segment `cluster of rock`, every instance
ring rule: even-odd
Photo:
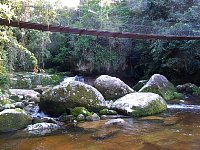
[[[59,129],[60,125],[58,122],[91,121],[96,121],[101,119],[105,119],[107,115],[123,115],[136,117],[157,114],[167,109],[167,101],[179,98],[183,95],[178,93],[174,85],[167,80],[163,75],[155,74],[147,81],[139,83],[139,85],[135,86],[139,90],[138,93],[118,78],[106,75],[102,75],[95,80],[94,87],[78,81],[69,81],[53,87],[45,87],[37,88],[37,92],[33,90],[11,89],[6,96],[0,99],[0,132],[5,132],[24,128],[24,127],[28,126],[27,131],[35,131],[31,133],[38,133],[38,130],[47,130],[47,134],[53,128]],[[49,115],[60,116],[57,120],[53,120],[45,119],[47,124],[43,123],[44,119],[33,118],[34,109],[35,107],[39,109],[37,105],[39,105],[41,111]],[[177,88],[179,92],[185,91],[186,88],[179,86]],[[193,92],[198,93],[199,87],[192,87]],[[36,123],[32,125],[31,123]]]

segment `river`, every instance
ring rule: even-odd
[[[42,135],[34,135],[30,134],[23,130],[15,132],[0,134],[0,150],[181,150],[199,150],[200,146],[200,98],[188,98],[188,99],[180,101],[177,103],[168,104],[168,109],[164,112],[155,116],[146,117],[140,118],[124,118],[126,123],[124,124],[105,125],[108,120],[103,120],[94,122],[90,122],[80,123],[76,126],[72,125],[66,125],[66,128],[61,130],[56,131],[50,134]],[[74,77],[63,80],[63,82],[67,82],[69,80],[82,80],[82,78]],[[85,81],[91,84],[93,80],[89,79]]]
[[[103,120],[96,122],[90,122],[82,123],[76,127],[66,127],[66,129],[58,131],[49,135],[39,136],[34,136],[26,133],[22,130],[17,132],[4,134],[0,134],[0,149],[3,150],[158,150],[167,150],[165,149],[174,150],[195,150],[199,149],[200,145],[200,106],[194,105],[182,105],[178,104],[174,105],[170,104],[168,110],[165,112],[156,116],[140,118],[129,118],[123,119],[128,123],[124,125],[119,125],[105,126],[105,122],[108,120]]]

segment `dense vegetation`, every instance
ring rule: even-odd
[[[177,83],[184,82],[191,82],[199,84],[200,72],[200,41],[176,41],[144,40],[123,39],[72,35],[57,33],[42,32],[33,30],[27,30],[16,28],[10,28],[0,25],[0,84],[5,86],[8,82],[7,73],[13,71],[32,71],[34,67],[38,66],[45,69],[52,68],[58,71],[69,71],[85,75],[112,74],[125,77],[129,76],[138,79],[144,79],[155,73],[163,74],[172,80],[177,81]],[[123,0],[100,5],[101,0],[82,0],[78,9],[71,9],[66,6],[61,8],[58,0],[54,5],[48,1],[32,0],[25,1],[21,0],[5,0],[0,2],[0,18],[14,19],[48,24],[53,24],[67,26],[114,31],[148,33],[183,35],[189,35],[194,36],[199,35],[200,32],[197,24],[200,20],[199,12],[200,8],[200,2],[197,0],[139,0],[127,1]]]

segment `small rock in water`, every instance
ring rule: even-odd
[[[76,119],[78,120],[76,121],[84,121],[85,120],[85,116],[83,114],[79,114]]]
[[[89,116],[86,117],[86,120],[89,121],[99,121],[100,119],[100,118],[95,112],[93,115]]]
[[[126,123],[123,119],[119,118],[117,119],[112,119],[105,123],[105,125],[122,125]]]
[[[23,109],[25,106],[23,102],[17,102],[15,103],[14,104],[15,108],[19,108]]]
[[[50,123],[39,123],[32,125],[28,125],[26,130],[31,134],[38,135],[44,135],[48,133],[52,133],[51,132],[56,130],[60,128],[60,126],[56,124]]]
[[[64,115],[61,115],[58,119],[59,121],[64,122],[71,122],[76,118],[72,115],[62,114]]]

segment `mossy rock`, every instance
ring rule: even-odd
[[[106,104],[104,98],[100,92],[98,90],[91,86],[78,81],[71,81],[63,85],[59,85],[49,89],[43,92],[41,99],[39,104],[42,111],[47,112],[45,113],[53,115],[56,114],[60,114],[64,113],[66,109],[68,109],[78,107],[84,107],[89,110],[92,111],[98,111],[103,108],[104,108]]]
[[[71,111],[71,115],[75,116],[76,117],[81,114],[83,114],[85,116],[89,116],[93,114],[86,109],[87,108],[81,107],[75,107],[77,108],[73,108]]]
[[[110,110],[105,108],[105,109],[100,110],[99,114],[100,112],[100,115],[117,115],[117,112],[114,110]]]
[[[140,92],[150,92],[158,94],[163,97],[166,101],[172,100],[177,98],[177,94],[176,92],[175,94],[176,90],[173,84],[170,82],[168,80],[165,76],[158,74],[154,74],[149,80],[139,91]]]
[[[133,106],[132,109],[133,111],[131,113],[132,116],[138,116],[136,117],[142,116],[146,116],[156,114],[161,112],[167,109],[167,106],[162,103],[160,98],[154,100],[146,106],[145,107],[137,106]]]
[[[187,94],[191,94],[195,96],[200,96],[200,87],[199,87],[194,84],[190,83],[185,83],[187,84],[179,85],[176,87],[177,91],[183,93]]]
[[[100,117],[95,113],[93,113],[93,114],[86,117],[86,121],[99,121],[100,119]]]
[[[5,132],[12,131],[24,128],[28,125],[31,124],[32,120],[33,119],[22,110],[18,108],[16,109],[7,109],[1,112],[0,113],[0,132]]]
[[[127,94],[127,95],[119,99],[113,103],[112,108],[113,109],[114,109],[120,113],[122,113],[126,115],[136,116],[137,117],[142,116],[146,116],[156,114],[162,112],[167,109],[167,105],[165,101],[162,97],[157,94],[153,93],[130,93],[132,94]]]

